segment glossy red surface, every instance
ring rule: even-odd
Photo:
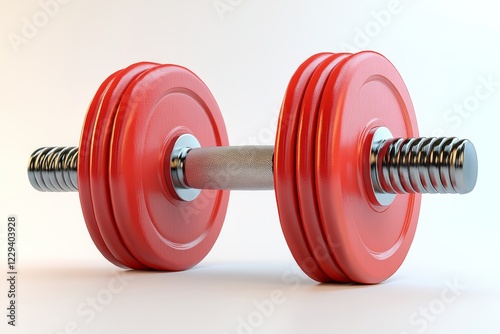
[[[116,116],[111,143],[109,177],[112,205],[118,229],[126,246],[137,260],[151,268],[162,270],[183,270],[193,266],[203,259],[212,247],[218,236],[226,213],[229,196],[229,191],[203,190],[195,200],[188,202],[178,199],[173,190],[170,179],[170,153],[177,138],[185,133],[194,135],[203,146],[228,146],[227,134],[222,116],[215,100],[205,84],[195,75],[183,67],[172,65],[162,65],[147,70],[131,81],[122,97]]]
[[[85,222],[91,238],[98,249],[106,259],[117,266],[125,268],[126,266],[121,263],[112,253],[106,244],[101,234],[95,215],[91,190],[90,175],[90,164],[94,126],[98,111],[104,94],[116,75],[122,71],[118,71],[107,78],[98,89],[88,109],[84,122],[82,130],[79,149],[77,174],[78,180],[78,187],[81,207]]]
[[[316,189],[322,224],[330,246],[342,270],[352,281],[360,283],[378,283],[388,278],[399,268],[407,254],[415,233],[420,205],[421,195],[407,195],[397,196],[391,205],[383,207],[373,202],[369,195],[371,185],[365,173],[369,168],[364,157],[370,152],[367,137],[378,127],[387,127],[395,137],[418,137],[417,123],[412,103],[406,87],[400,75],[394,67],[386,58],[375,52],[360,52],[342,60],[331,73],[324,88],[318,118],[318,126],[316,138]]]
[[[148,267],[141,263],[133,256],[124,243],[117,225],[112,206],[109,183],[109,166],[110,144],[113,133],[114,124],[117,111],[122,99],[122,96],[130,82],[143,72],[158,65],[153,63],[138,63],[132,65],[121,71],[115,76],[106,90],[99,106],[96,119],[94,125],[90,162],[90,179],[95,217],[102,237],[108,248],[117,260],[125,266],[134,269],[147,269]]]
[[[302,101],[308,84],[316,68],[332,54],[322,53],[313,56],[306,60],[297,70],[292,77],[286,91],[279,118],[276,138],[274,158],[274,186],[281,226],[287,243],[295,260],[304,272],[313,279],[322,282],[331,281],[329,277],[321,268],[315,258],[306,236],[304,229],[298,200],[296,168],[297,156],[297,134]]]
[[[332,71],[341,60],[346,58],[349,54],[332,54],[324,60],[315,70],[307,86],[301,106],[298,122],[298,127],[296,155],[296,172],[297,192],[302,224],[309,247],[320,267],[331,280],[339,282],[350,282],[349,278],[342,272],[335,258],[334,247],[328,245],[328,239],[321,223],[316,192],[316,177],[315,162],[316,134],[318,125],[317,118],[323,94],[324,86]]]

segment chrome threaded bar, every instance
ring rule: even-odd
[[[78,152],[78,147],[43,147],[35,151],[30,158],[28,168],[28,177],[31,184],[36,190],[47,192],[67,192],[78,191],[77,176]]]
[[[387,205],[391,203],[395,194],[420,193],[468,193],[474,188],[477,177],[477,158],[475,149],[471,142],[454,138],[392,138],[387,129],[381,127],[381,136],[374,136],[371,149],[369,164],[371,184],[380,204]],[[231,190],[244,189],[262,190],[273,189],[273,146],[219,147],[199,148],[194,144],[193,147],[182,147],[177,155],[178,148],[172,153],[169,172],[175,189],[183,190],[196,189],[227,189]],[[29,159],[28,176],[33,187],[39,191],[58,192],[78,191],[77,177],[78,147],[48,147],[36,150]],[[199,192],[180,197],[188,201],[197,197]]]
[[[478,169],[476,152],[472,143],[467,140],[462,140],[452,137],[444,138],[398,138],[390,139],[380,142],[376,151],[378,151],[375,182],[372,181],[375,191],[392,194],[419,193],[437,193],[464,194],[472,191],[476,182]]]

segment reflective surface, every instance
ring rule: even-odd
[[[185,163],[188,152],[193,148],[198,148],[201,146],[198,140],[193,136],[189,134],[184,134],[179,137],[175,143],[170,158],[170,174],[174,189],[179,197],[185,201],[191,201],[197,198],[201,191],[202,190],[188,187],[185,181]]]
[[[377,160],[376,182],[372,181],[378,192],[394,194],[417,193],[437,193],[464,194],[472,191],[477,181],[478,165],[476,150],[471,142],[466,139],[461,140],[453,137],[446,138],[398,138],[386,140],[379,143]]]
[[[69,192],[78,190],[77,177],[78,151],[78,147],[44,147],[35,151],[30,158],[28,168],[28,177],[31,184],[36,190],[47,192]]]
[[[389,130],[381,127],[374,133],[370,154],[370,173],[372,185],[378,201],[383,205],[390,205],[395,194],[418,193],[436,193],[465,194],[473,190],[477,181],[478,169],[477,153],[473,144],[468,140],[451,137],[433,138],[393,138]],[[171,155],[171,169],[172,181],[179,197],[187,201],[195,199],[201,190],[187,186],[185,171],[187,155],[191,148],[196,148],[197,154],[192,154],[192,163],[198,166],[209,166],[205,173],[196,167],[196,173],[192,173],[192,184],[202,184],[221,185],[221,189],[273,189],[272,166],[273,146],[261,146],[210,148],[200,148],[199,142],[191,135],[181,135],[177,141]],[[78,190],[77,177],[78,147],[44,147],[37,150],[31,155],[28,166],[28,175],[30,183],[36,190],[48,192],[69,192]],[[225,183],[215,182],[209,174],[219,176],[224,173]],[[244,173],[231,173],[231,171],[240,171],[244,166]]]

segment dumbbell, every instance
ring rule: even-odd
[[[400,74],[384,56],[371,51],[356,53],[320,53],[308,58],[295,72],[287,88],[280,113],[275,146],[229,146],[225,125],[216,101],[205,84],[192,72],[182,66],[141,62],[115,72],[102,83],[90,105],[84,123],[79,147],[50,147],[37,149],[29,159],[28,174],[31,185],[39,191],[78,191],[85,221],[93,241],[105,258],[122,268],[176,271],[193,267],[205,257],[219,235],[228,205],[229,191],[238,189],[275,190],[281,226],[293,257],[304,272],[316,281],[378,283],[388,278],[400,267],[411,245],[416,229],[422,193],[468,193],[474,188],[478,172],[476,151],[471,141],[454,138],[419,138],[416,118],[410,96]]]

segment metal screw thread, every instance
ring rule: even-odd
[[[372,181],[375,191],[392,194],[419,193],[458,193],[462,194],[470,192],[474,188],[477,178],[477,157],[475,149],[470,141],[450,137],[448,138],[402,138],[388,139],[380,142],[374,152],[376,156],[376,165],[371,169],[372,175]]]
[[[38,149],[31,155],[28,166],[28,177],[31,184],[36,190],[47,192],[65,192],[78,191],[77,177],[78,151],[78,147],[44,147]]]

